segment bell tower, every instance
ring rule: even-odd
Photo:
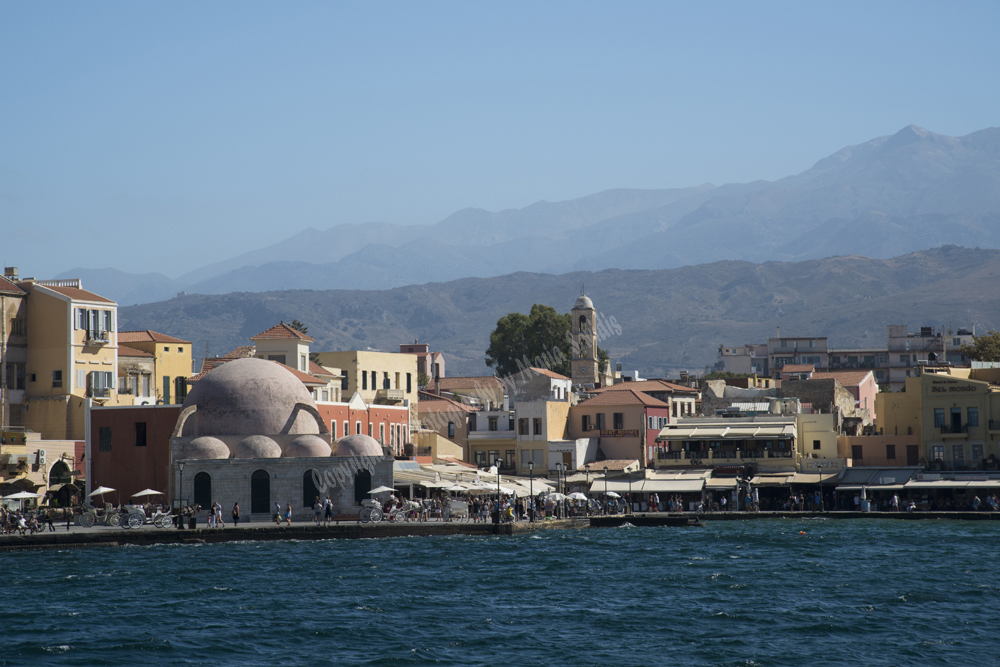
[[[590,298],[581,292],[581,296],[577,299],[571,312],[572,324],[572,369],[571,378],[574,384],[585,385],[595,385],[598,381],[597,335],[596,328],[596,311]]]

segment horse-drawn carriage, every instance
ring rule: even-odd
[[[359,514],[360,522],[365,523],[371,522],[376,523],[380,522],[384,519],[394,523],[401,523],[407,520],[410,513],[420,510],[421,504],[411,501],[403,501],[401,506],[392,506],[386,514],[377,500],[366,499],[361,501],[362,507]]]

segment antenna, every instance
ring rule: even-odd
[[[584,296],[585,294],[585,283],[583,282],[581,282],[581,296]]]

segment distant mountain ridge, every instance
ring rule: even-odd
[[[488,278],[472,278],[376,291],[349,290],[244,292],[221,295],[188,295],[163,302],[120,308],[121,328],[152,329],[193,341],[196,354],[202,355],[207,342],[211,355],[224,354],[280,320],[298,319],[308,325],[316,351],[371,348],[396,352],[399,344],[417,338],[445,354],[449,375],[488,373],[483,356],[496,321],[507,312],[528,312],[533,303],[543,303],[568,313],[583,281],[599,312],[615,317],[623,331],[601,343],[616,361],[653,378],[685,369],[697,371],[714,362],[717,345],[762,341],[779,327],[789,335],[826,335],[834,347],[885,345],[887,324],[906,324],[910,326],[1000,328],[1000,251],[946,246],[890,259],[871,259],[854,255],[791,263],[728,261],[662,270],[610,270],[549,275],[523,272]]]
[[[662,190],[610,190],[570,201],[539,202],[525,208],[494,212],[466,208],[433,225],[408,226],[379,223],[340,225],[327,230],[306,229],[274,245],[206,266],[174,280],[109,272],[98,280],[106,295],[128,304],[161,299],[181,291],[212,294],[283,289],[382,289],[472,276],[486,277],[526,271],[558,274],[581,270],[670,268],[728,259],[794,261],[860,253],[881,259],[945,244],[1000,248],[1000,128],[990,128],[957,138],[936,134],[912,125],[894,134],[838,150],[802,173],[774,181]],[[76,268],[58,277],[79,275]]]

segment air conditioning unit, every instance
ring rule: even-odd
[[[46,465],[46,450],[42,449],[37,450],[37,459],[38,465]]]

